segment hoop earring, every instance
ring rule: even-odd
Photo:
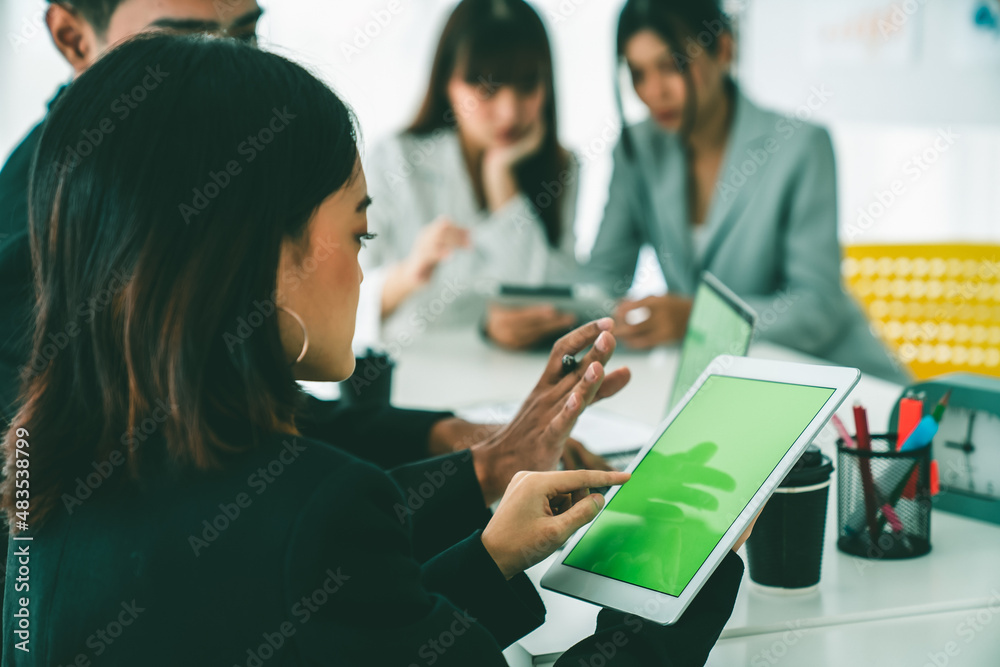
[[[291,365],[297,364],[302,361],[308,351],[309,343],[309,338],[307,329],[305,324],[301,317],[295,312],[289,309],[279,305],[278,309],[282,310],[292,317],[298,323],[302,330],[304,338],[303,346],[298,356]]]

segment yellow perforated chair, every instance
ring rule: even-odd
[[[859,302],[881,337],[909,367],[919,380],[958,370],[1000,377],[1000,244],[928,244],[924,245],[859,245],[846,247],[842,267],[846,287]]]

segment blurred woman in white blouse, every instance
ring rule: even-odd
[[[365,161],[373,202],[368,221],[380,239],[365,256],[359,324],[362,335],[377,332],[383,342],[407,344],[409,337],[438,326],[481,327],[496,343],[513,349],[531,347],[573,326],[576,318],[547,307],[508,309],[487,305],[482,288],[497,283],[528,285],[568,284],[576,271],[573,228],[579,164],[558,142],[552,58],[548,37],[537,12],[522,0],[462,0],[445,25],[434,59],[428,89],[420,110],[409,128],[374,148]]]

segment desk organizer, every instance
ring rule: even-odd
[[[909,452],[895,452],[896,433],[871,436],[871,452],[847,447],[838,439],[838,548],[845,553],[869,559],[900,559],[920,556],[930,552],[930,516],[931,508],[930,475],[931,446]]]

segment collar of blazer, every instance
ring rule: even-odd
[[[736,88],[735,96],[736,106],[731,134],[727,144],[705,223],[708,239],[701,262],[694,273],[695,278],[700,274],[702,268],[710,266],[712,258],[726,236],[725,232],[733,225],[753,197],[761,191],[760,183],[766,176],[769,160],[780,146],[775,135],[780,115],[760,109]]]
[[[700,262],[694,255],[693,239],[688,218],[686,186],[687,168],[682,151],[676,136],[656,129],[650,120],[635,128],[640,136],[638,153],[640,177],[648,179],[655,215],[646,222],[650,241],[657,250],[669,291],[679,294],[693,294],[702,266],[707,266],[725,237],[725,232],[736,220],[735,212],[741,211],[759,189],[755,185],[760,181],[775,146],[775,123],[782,117],[755,106],[737,87],[734,94],[735,107],[732,127],[705,223],[708,237],[704,256]],[[642,137],[641,125],[650,128],[649,137]],[[681,252],[671,252],[670,248],[681,248]]]

